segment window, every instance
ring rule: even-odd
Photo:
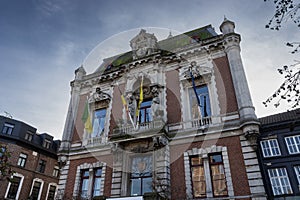
[[[215,154],[217,155],[213,155],[209,156],[209,161],[211,174],[213,190],[213,195],[216,197],[222,196],[226,196],[228,195],[227,190],[225,174],[222,156],[221,154]]]
[[[23,175],[18,173],[14,173],[12,178],[10,182],[8,184],[5,194],[4,198],[7,199],[19,199],[19,196],[21,191],[24,178],[24,176]]]
[[[204,167],[202,158],[198,157],[192,157],[190,161],[191,163],[191,167],[192,181],[194,196],[195,198],[202,197],[206,197],[206,185],[205,180]]]
[[[46,162],[45,160],[40,160],[38,166],[37,171],[41,173],[44,173],[45,172]]]
[[[300,185],[300,165],[296,166],[294,166],[295,173],[298,181],[298,185]]]
[[[268,157],[277,156],[281,155],[280,149],[278,144],[277,139],[269,139],[271,140],[266,140],[259,142],[261,143],[261,147],[263,154],[264,157]]]
[[[59,167],[57,166],[55,166],[53,170],[53,174],[51,174],[55,177],[58,177],[59,175]]]
[[[105,124],[106,112],[106,108],[102,108],[104,109],[95,110],[94,115],[93,128],[92,137],[100,137],[104,132]]]
[[[297,136],[286,137],[285,139],[288,150],[290,154],[293,154],[300,153],[300,135],[295,135]]]
[[[33,133],[29,131],[28,131],[25,136],[25,140],[29,141],[30,142],[31,142],[33,137]]]
[[[4,122],[4,126],[2,130],[2,133],[6,134],[11,135],[14,128],[14,125],[13,124],[5,123]]]
[[[8,192],[6,196],[6,198],[13,199],[17,199],[17,195],[19,190],[19,186],[20,188],[22,178],[17,176],[13,176],[13,178],[11,182],[10,183]]]
[[[42,182],[38,181],[34,181],[31,193],[31,197],[30,199],[34,200],[38,200],[40,196],[40,191],[42,186]]]
[[[43,147],[49,149],[51,146],[51,141],[47,139],[45,139],[43,143]]]
[[[47,200],[54,200],[55,195],[56,191],[56,186],[54,185],[50,185],[49,188]]]
[[[208,89],[207,85],[201,85],[203,86],[198,86],[194,88],[190,88],[189,90],[190,102],[191,107],[189,108],[192,110],[190,110],[192,118],[193,119],[198,119],[203,117],[207,117],[211,116],[210,100],[209,95]],[[198,101],[195,94],[195,90],[196,91],[200,104],[200,111],[198,105]]]
[[[287,194],[291,194],[293,193],[292,190],[287,173],[286,169],[284,168],[277,168],[273,169],[269,169],[268,172],[274,196],[278,195]]]
[[[85,169],[87,170],[82,170],[81,179],[81,191],[80,189],[81,197],[83,197],[84,198],[89,196],[88,194],[89,178],[89,169]]]
[[[213,196],[216,197],[227,196],[228,194],[224,167],[222,156],[221,154],[211,154],[213,155],[209,155],[209,160],[201,158],[202,157],[196,156],[190,158],[190,162],[193,190],[193,194],[195,198],[199,198],[208,196],[207,195],[206,187],[212,187],[213,192]],[[211,182],[207,182],[206,175],[210,174]],[[203,167],[208,164],[209,165],[210,173],[207,168]]]
[[[19,159],[18,160],[17,165],[21,167],[25,167],[25,166],[27,159],[27,154],[22,153],[19,155]]]
[[[131,190],[131,196],[143,195],[144,193],[148,192],[152,192],[152,157],[150,156],[145,156],[143,157],[135,157],[132,159],[131,172],[130,182]]]
[[[151,108],[152,100],[147,100],[149,101],[143,101],[141,104],[141,105],[139,113],[139,118],[138,120],[140,124],[147,123],[147,122],[151,122],[152,120],[151,112]]]
[[[101,181],[102,169],[100,168],[96,169],[94,171],[94,177],[93,192],[93,197],[98,196],[102,195],[101,194]]]

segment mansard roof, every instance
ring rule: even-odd
[[[199,43],[200,41],[214,37],[218,35],[215,31],[213,27],[210,25],[208,25],[203,27],[189,31],[179,35],[171,37],[169,37],[166,39],[159,41],[158,42],[158,47],[160,50],[160,55],[171,55],[176,49],[181,48],[190,44],[194,42],[198,42]],[[97,72],[110,73],[110,72],[118,70],[119,66],[133,61],[133,55],[132,51],[131,51],[121,54],[104,59],[102,64],[100,65],[96,71]]]

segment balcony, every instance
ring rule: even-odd
[[[203,117],[205,118],[191,120],[178,123],[172,124],[168,124],[167,127],[167,131],[169,132],[181,130],[199,130],[199,129],[203,130],[209,127],[212,123],[212,117]]]
[[[140,124],[138,128],[134,128],[131,124],[129,125],[124,125],[120,127],[115,128],[111,137],[110,140],[119,140],[139,137],[147,137],[152,136],[156,134],[164,131],[165,123],[162,119],[158,119],[153,121]]]

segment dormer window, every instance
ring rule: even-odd
[[[6,123],[4,123],[4,126],[2,130],[2,133],[5,134],[11,135],[14,128],[14,124]]]
[[[31,142],[33,137],[33,133],[29,131],[27,131],[27,133],[25,135],[25,140],[29,141],[30,142]]]
[[[49,149],[51,145],[51,141],[47,139],[45,139],[43,145],[43,147]]]

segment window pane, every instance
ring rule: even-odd
[[[134,196],[141,195],[141,179],[131,179],[131,196]]]
[[[293,193],[289,180],[286,169],[284,168],[276,168],[274,169],[269,169],[268,172],[272,187],[273,194],[276,196],[277,195],[287,194],[291,194]]]
[[[261,147],[263,154],[264,157],[269,157],[281,155],[280,149],[278,144],[277,139],[269,139],[271,140],[266,140],[259,142],[261,143]]]
[[[54,200],[56,188],[56,186],[51,185],[49,191],[47,200]]]
[[[8,193],[7,198],[15,199],[18,191],[19,186],[21,179],[22,178],[18,177],[14,176],[10,185],[10,187]]]
[[[106,109],[99,109],[94,112],[94,116],[93,129],[92,137],[99,137],[103,134],[105,125],[106,111]]]
[[[148,177],[150,178],[145,178],[141,179],[143,180],[142,186],[143,186],[142,188],[143,194],[148,192],[152,192],[152,183],[153,185],[152,181],[152,177]]]
[[[204,167],[202,166],[198,166],[196,167],[192,167],[191,171],[192,173],[192,177],[193,189],[194,197],[206,197],[206,185],[205,178]]]
[[[210,100],[209,97],[208,88],[205,84],[204,86],[197,86],[196,88],[196,92],[198,96],[198,98],[200,102],[200,109],[201,113],[199,113],[198,102],[197,98],[196,97],[194,89],[192,87],[189,91],[190,101],[192,117],[193,119],[197,119],[201,117],[206,117],[211,116]]]
[[[101,182],[101,178],[95,178],[94,182],[94,186],[93,191],[94,189],[93,196],[100,196]]]
[[[294,166],[295,173],[298,181],[299,186],[300,184],[300,166],[298,165],[299,166]]]
[[[36,200],[37,200],[39,195],[41,184],[41,182],[36,181],[35,180],[34,185],[32,190],[31,199]]]

